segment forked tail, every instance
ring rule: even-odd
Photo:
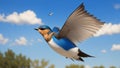
[[[79,58],[78,59],[76,59],[84,62],[85,61],[81,58],[84,57],[82,58],[87,57],[95,57],[90,55],[89,55],[83,52],[79,49],[78,50],[79,53],[78,54]]]

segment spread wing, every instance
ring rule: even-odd
[[[92,36],[94,36],[92,35],[96,33],[96,31],[97,31],[102,27],[103,23],[104,22],[101,22],[97,19],[95,19],[97,18],[91,15],[84,9],[84,5],[82,3],[68,18],[60,31],[57,37],[60,38],[66,37],[67,38],[71,40],[72,42],[77,43],[75,42],[80,42]]]

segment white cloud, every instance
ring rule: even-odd
[[[103,53],[105,53],[108,52],[104,49],[100,51]]]
[[[12,45],[26,45],[27,43],[27,39],[25,37],[21,37],[18,39],[16,39],[14,44]]]
[[[6,39],[1,33],[0,36],[0,44],[6,44],[8,41],[7,37]]]
[[[114,9],[118,10],[119,8],[120,10],[120,4],[114,4]]]
[[[96,36],[106,35],[119,34],[120,32],[120,24],[115,24],[107,23],[109,24],[104,24],[102,28],[93,36]]]
[[[120,51],[120,44],[113,44],[112,48],[110,49],[113,51]]]
[[[32,24],[30,25],[38,24],[42,24],[42,21],[39,17],[38,19],[34,11],[30,10],[28,10],[21,13],[15,12],[13,12],[13,13],[6,16],[4,15],[6,14],[0,14],[0,21],[3,22],[11,23],[16,24]]]

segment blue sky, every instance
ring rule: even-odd
[[[32,59],[43,59],[43,58],[50,61],[51,64],[55,64],[56,68],[62,68],[66,65],[73,64],[83,64],[91,67],[95,65],[104,65],[107,67],[106,68],[112,65],[119,67],[120,67],[120,58],[119,60],[120,54],[120,0],[73,0],[33,0],[11,0],[13,1],[7,0],[1,0],[0,3],[0,51],[4,52],[8,50],[6,49],[11,49],[17,54],[21,53]],[[44,40],[42,36],[37,32],[33,29],[35,28],[42,24],[44,24],[48,25],[52,28],[55,26],[57,26],[61,28],[64,23],[69,15],[77,8],[83,1],[85,8],[90,14],[92,14],[99,19],[104,22],[105,22],[105,26],[101,30],[95,37],[91,38],[88,39],[79,44],[78,45],[79,48],[86,53],[87,53],[96,57],[97,58],[84,58],[85,62],[80,62],[76,61],[74,62],[68,59],[67,59],[53,51],[47,44]],[[49,17],[49,13],[54,13],[50,16]]]

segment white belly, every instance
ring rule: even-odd
[[[67,51],[62,48],[53,41],[53,39],[51,39],[48,43],[52,49],[56,51],[58,53],[66,57],[71,58],[78,58],[80,56],[77,56],[78,52],[78,47],[73,48]]]

